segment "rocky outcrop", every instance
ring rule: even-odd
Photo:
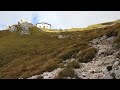
[[[59,72],[63,69],[60,68],[55,69],[54,71],[50,72],[45,72],[40,76],[43,76],[44,79],[53,79],[57,77]]]
[[[93,59],[93,61],[86,63],[82,63],[84,67],[77,69],[75,69],[75,73],[79,78],[84,79],[120,79],[120,69],[119,69],[120,67],[119,62],[120,64],[120,59],[118,58],[117,57],[118,53],[120,53],[120,50],[114,49],[113,45],[113,41],[114,41],[116,37],[109,37],[109,38],[105,36],[103,36],[103,37],[95,39],[89,42],[91,43],[90,45],[95,48],[98,49],[98,53],[96,55]]]
[[[17,29],[15,25],[11,25],[13,26],[6,26],[5,25],[4,30],[9,30],[11,32],[17,31]]]
[[[57,77],[59,72],[63,69],[60,68],[55,69],[54,71],[50,72],[45,72],[42,74],[33,76],[27,79],[36,79],[41,76],[44,78],[42,79],[53,79]]]
[[[24,35],[25,34],[30,35],[29,28],[33,27],[35,26],[30,23],[26,22],[21,24],[20,23],[21,30],[20,35]]]
[[[26,20],[22,20],[18,22],[19,23],[14,25],[8,26],[7,27],[6,25],[5,30],[9,30],[11,32],[17,31],[19,28],[20,32],[20,35],[26,35],[24,34],[30,35],[30,33],[29,29],[32,27],[34,27],[34,25],[33,24],[26,21]]]
[[[70,36],[60,35],[62,34],[58,35],[58,39],[67,38]]]
[[[15,25],[13,25],[9,27],[9,30],[12,32],[17,31],[17,29]]]
[[[120,50],[116,49],[115,48],[113,44],[113,43],[116,38],[115,36],[110,37],[102,36],[102,37],[94,39],[95,40],[90,41],[89,45],[92,47],[96,48],[98,51],[94,58],[93,58],[91,62],[83,63],[78,63],[80,64],[80,68],[76,69],[74,69],[75,74],[75,78],[73,79],[79,79],[77,78],[82,79],[120,79],[120,55],[119,57],[120,53]],[[42,76],[44,80],[45,79],[54,79],[62,69],[60,68],[58,68],[51,72],[44,72],[43,74],[31,77],[31,79],[34,79],[38,77],[38,76]],[[77,60],[78,59],[73,58],[69,58],[71,59],[68,59],[62,62],[66,68],[67,63],[69,63],[69,62]],[[67,77],[64,79],[71,79],[73,78]]]

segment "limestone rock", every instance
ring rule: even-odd
[[[25,23],[20,24],[21,30],[20,35],[24,35],[25,34],[30,35],[29,29],[35,25],[30,24],[32,23],[25,22]]]
[[[61,35],[62,34],[58,35],[58,39],[67,38],[69,36]]]
[[[118,57],[117,59],[118,50],[115,50],[113,47],[113,42],[115,38],[116,37],[109,37],[109,38],[105,36],[103,36],[103,37],[95,39],[89,42],[91,43],[90,45],[95,48],[98,49],[98,52],[91,62],[85,63],[83,68],[75,69],[75,74],[76,72],[77,77],[84,79],[109,79],[120,78],[120,69],[118,67],[120,66],[119,64],[120,62]],[[115,69],[116,68],[118,69]]]
[[[17,31],[17,28],[13,25],[12,26],[11,25],[9,29],[11,32],[16,31]]]
[[[50,72],[45,72],[40,76],[43,76],[44,79],[53,79],[58,76],[58,73],[63,69],[60,68],[55,69],[54,71]]]
[[[118,66],[120,62],[119,61],[115,61],[113,64],[113,68],[117,67]]]
[[[83,66],[77,69],[74,69],[75,73],[76,76],[80,79],[120,79],[120,58],[118,57],[120,52],[120,50],[114,49],[113,42],[114,41],[116,37],[115,36],[110,37],[102,36],[102,37],[94,39],[95,40],[90,41],[90,46],[95,48],[98,49],[98,52],[91,62],[85,63],[78,63]],[[54,79],[62,69],[60,68],[57,69],[51,72],[45,72],[41,75],[45,78],[43,79]],[[68,63],[72,61],[77,60],[77,58],[71,58],[66,60],[62,63],[65,65]],[[58,38],[64,38],[64,36],[63,35],[59,35]],[[66,77],[67,79],[71,79],[72,78]],[[80,51],[79,52],[80,54]]]

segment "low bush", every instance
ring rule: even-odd
[[[39,76],[39,77],[36,78],[38,79],[44,79],[43,76]]]
[[[119,32],[117,37],[115,41],[114,42],[115,47],[118,49],[120,48],[120,32]]]
[[[113,30],[109,32],[106,34],[107,37],[116,36],[118,35],[118,31],[115,31]]]
[[[82,51],[81,52],[77,57],[79,62],[87,63],[88,62],[92,61],[92,60],[95,56],[97,52],[98,51],[94,48],[90,48],[92,47],[89,48]]]
[[[72,68],[76,68],[74,69],[80,68],[80,66],[78,62],[76,61],[71,61],[73,62],[69,62],[67,65],[67,67]]]
[[[74,77],[74,72],[73,68],[69,68],[67,67],[65,68],[61,71],[59,73],[57,77],[59,79],[61,79],[67,77],[72,77],[70,78]]]
[[[74,54],[79,52],[79,48],[75,49],[73,49],[67,52],[60,56],[61,59],[64,60],[68,59],[72,57],[73,54],[74,56]]]

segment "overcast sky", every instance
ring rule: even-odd
[[[59,28],[57,29],[62,28],[62,29],[67,28],[80,28],[88,26],[88,25],[100,23],[109,21],[116,20],[120,19],[120,11],[0,11],[0,28],[1,30],[4,26],[9,25],[15,24],[21,19],[25,19],[30,21],[34,24],[42,22],[46,22],[52,25],[52,28]]]

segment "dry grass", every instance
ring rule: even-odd
[[[86,63],[92,61],[92,60],[95,56],[97,52],[98,51],[94,48],[89,48],[87,49],[81,51],[81,52],[77,57],[79,62],[83,62]]]
[[[26,35],[20,36],[19,33],[19,29],[17,32],[1,31],[0,32],[0,79],[6,79],[17,78],[21,77],[26,78],[30,77],[33,75],[40,74],[46,71],[51,71],[59,67],[60,67],[64,68],[64,66],[61,62],[72,57],[80,59],[79,60],[79,62],[88,62],[92,60],[96,53],[96,51],[94,48],[90,48],[90,46],[88,46],[89,41],[95,38],[100,37],[104,35],[112,36],[116,35],[117,36],[117,40],[115,42],[119,47],[120,45],[120,32],[119,34],[120,29],[120,25],[119,23],[113,26],[110,26],[102,28],[97,28],[97,27],[93,29],[82,31],[62,32],[56,33],[52,32],[48,32],[40,31],[35,27],[30,29],[30,31],[31,35]],[[65,76],[73,76],[73,70],[70,68],[66,68],[65,69],[60,75],[60,77]],[[58,34],[66,35],[70,36],[68,37],[70,38],[58,39]],[[74,66],[74,68],[78,67],[78,64],[76,62],[72,62],[69,66],[73,68]],[[81,50],[81,52],[78,56],[78,54]],[[64,73],[65,71],[65,75]]]
[[[66,67],[71,68],[76,68],[74,69],[80,68],[80,66],[78,62],[76,61],[71,61],[73,62],[69,62]]]
[[[67,68],[69,67],[65,68],[61,71],[59,73],[57,77],[57,79],[62,79],[68,77],[72,77],[70,78],[74,77],[74,72],[73,68],[69,68],[71,67]]]

